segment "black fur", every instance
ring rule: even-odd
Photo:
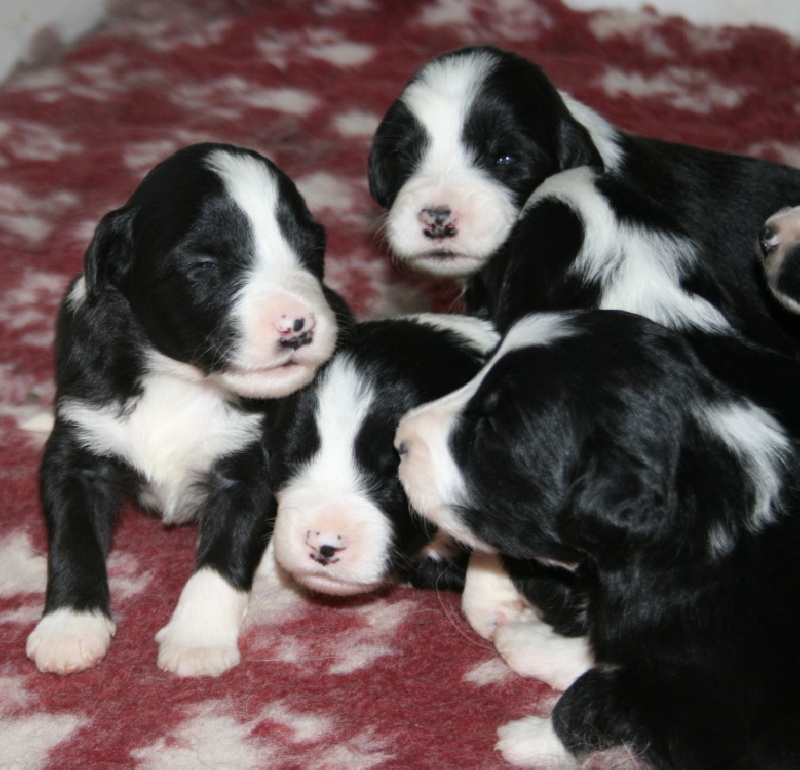
[[[567,688],[551,717],[558,737],[577,756],[625,742],[656,768],[789,767],[800,766],[799,714],[792,684],[800,678],[800,623],[797,618],[800,583],[796,562],[800,539],[797,441],[776,422],[772,424],[786,444],[765,466],[753,465],[753,447],[762,446],[749,428],[726,440],[716,427],[715,410],[751,412],[752,404],[712,377],[683,338],[640,317],[611,311],[564,315],[574,334],[507,352],[495,363],[456,420],[450,438],[450,451],[467,484],[463,499],[454,501],[457,518],[479,539],[516,559],[541,558],[582,565],[593,577],[587,583],[585,628],[598,665]],[[772,473],[775,482],[765,505],[763,485]]]

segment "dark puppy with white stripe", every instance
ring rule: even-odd
[[[200,524],[196,571],[185,587],[170,621],[158,634],[160,667],[182,676],[221,673],[239,661],[237,639],[253,576],[269,534],[267,509],[271,492],[261,436],[267,399],[282,397],[307,384],[335,349],[338,325],[333,308],[341,302],[322,284],[325,235],[292,182],[274,164],[254,152],[226,145],[200,144],[180,150],[149,173],[124,207],[104,216],[85,255],[83,272],[71,285],[62,304],[57,326],[56,421],[41,463],[40,485],[49,540],[48,581],[44,617],[28,638],[27,653],[40,670],[66,674],[92,667],[104,656],[114,633],[105,563],[115,519],[128,494],[171,524],[197,519]]]
[[[513,53],[483,45],[445,53],[421,68],[389,109],[375,135],[369,162],[370,190],[375,200],[387,209],[386,234],[394,254],[419,270],[466,279],[468,309],[492,319],[501,331],[528,312],[592,307],[632,311],[679,329],[688,326],[740,334],[759,343],[796,352],[796,322],[769,296],[751,246],[768,215],[800,200],[800,171],[778,164],[630,135],[617,129],[587,107],[557,90],[538,66]]]
[[[268,433],[280,442],[274,453],[273,478],[279,507],[272,543],[276,560],[302,585],[324,594],[343,595],[366,593],[401,580],[419,587],[462,589],[467,554],[412,512],[397,476],[398,457],[394,447],[394,435],[401,416],[413,407],[458,389],[476,374],[499,338],[487,322],[464,316],[425,314],[363,323],[342,331],[339,349],[310,386],[284,400]]]
[[[471,382],[455,394],[411,411],[398,426],[399,476],[416,510],[472,548],[551,563],[588,575],[583,612],[594,664],[565,690],[550,718],[529,717],[501,727],[498,747],[508,761],[523,765],[573,767],[585,754],[623,744],[657,768],[792,768],[800,766],[800,715],[791,683],[800,680],[800,623],[796,609],[800,600],[800,502],[797,440],[768,412],[711,377],[682,336],[640,317],[611,310],[533,315],[513,325],[495,355]],[[550,651],[533,648],[529,654],[542,658]]]

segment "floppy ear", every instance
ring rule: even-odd
[[[582,542],[570,543],[593,553],[607,549],[628,549],[642,542],[653,542],[663,530],[672,524],[672,508],[676,505],[675,494],[671,492],[670,475],[667,469],[668,457],[640,456],[616,446],[593,452],[588,462],[584,465],[576,482],[565,514],[570,534]]]
[[[375,132],[368,161],[368,181],[370,194],[379,205],[384,208],[390,208],[397,190],[392,190],[390,155],[395,152],[404,130],[403,126],[404,122],[403,118],[408,109],[397,99],[390,107]]]
[[[384,123],[380,123],[372,142],[368,163],[368,179],[369,191],[373,199],[383,208],[389,208],[388,181],[385,167],[386,141],[382,134]]]
[[[559,127],[558,148],[558,158],[560,170],[589,166],[603,172],[604,165],[598,149],[593,142],[587,129],[573,118],[569,116],[562,119]]]
[[[96,229],[92,240],[84,255],[84,274],[88,297],[93,302],[109,284],[116,285],[129,270],[133,255],[131,227],[134,213],[133,209],[119,209],[108,213],[102,218]]]

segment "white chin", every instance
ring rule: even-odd
[[[296,363],[290,363],[279,367],[248,370],[236,370],[217,373],[214,377],[222,386],[242,397],[259,399],[280,398],[288,395],[298,390],[311,382],[317,370],[316,366],[307,365]]]
[[[381,581],[369,583],[350,582],[318,575],[293,575],[298,583],[315,592],[328,595],[339,596],[350,596],[370,593],[383,587],[387,584]]]
[[[453,253],[445,255],[433,254],[426,254],[402,257],[414,270],[437,276],[465,279],[478,272],[483,266],[486,260],[482,258]]]

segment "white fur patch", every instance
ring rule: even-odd
[[[729,331],[730,327],[726,319],[711,303],[699,296],[687,293],[679,283],[696,258],[694,247],[689,241],[675,236],[622,224],[594,184],[596,174],[586,167],[563,172],[547,179],[528,199],[523,212],[544,199],[555,199],[568,205],[583,220],[585,240],[580,252],[569,271],[583,279],[600,282],[602,289],[601,308],[627,311],[641,315],[672,328],[694,326],[711,331]]]
[[[26,654],[36,665],[40,671],[64,675],[78,672],[95,666],[104,656],[116,631],[116,624],[101,613],[74,610],[69,608],[60,608],[44,616],[27,639]]]
[[[238,635],[247,610],[248,593],[235,589],[214,570],[205,567],[197,571],[185,585],[169,623],[157,633],[156,640],[159,644],[158,667],[182,677],[206,675],[217,676],[239,663]]]
[[[594,665],[591,649],[585,637],[566,637],[556,633],[552,627],[536,618],[535,613],[529,613],[520,620],[498,626],[493,638],[497,650],[512,670],[521,675],[538,679],[559,690],[564,690]]]
[[[696,411],[698,418],[704,426],[718,436],[741,460],[753,486],[754,498],[747,525],[751,531],[757,532],[772,521],[781,509],[781,492],[785,465],[790,455],[791,446],[788,438],[778,421],[767,412],[751,403],[743,405],[732,404]],[[723,532],[717,531],[715,537],[719,546],[723,547]]]
[[[530,767],[553,770],[578,770],[582,764],[567,751],[555,733],[550,718],[530,716],[507,723],[498,729],[498,742],[495,747],[507,762],[515,766]]]
[[[404,317],[420,323],[455,332],[466,340],[482,355],[486,355],[495,348],[500,340],[500,336],[493,325],[487,321],[467,315],[435,313],[422,313]]]
[[[347,356],[340,356],[322,373],[317,395],[316,423],[320,438],[320,447],[305,467],[281,489],[278,495],[278,514],[273,535],[276,559],[302,584],[321,592],[342,595],[368,592],[383,584],[393,530],[385,515],[371,502],[354,455],[356,437],[370,410],[375,394]],[[330,563],[324,564],[312,557],[315,547],[325,545],[342,546]]]
[[[205,379],[198,369],[154,353],[150,357],[150,374],[145,377],[143,395],[121,409],[115,406],[99,408],[79,399],[62,399],[57,408],[59,418],[74,425],[82,443],[96,453],[110,455],[123,459],[139,472],[147,483],[147,489],[140,500],[145,506],[161,513],[166,522],[175,523],[191,519],[195,514],[200,492],[194,488],[200,474],[206,471],[217,457],[236,450],[257,439],[261,429],[260,415],[241,413],[231,407],[218,387]]]

